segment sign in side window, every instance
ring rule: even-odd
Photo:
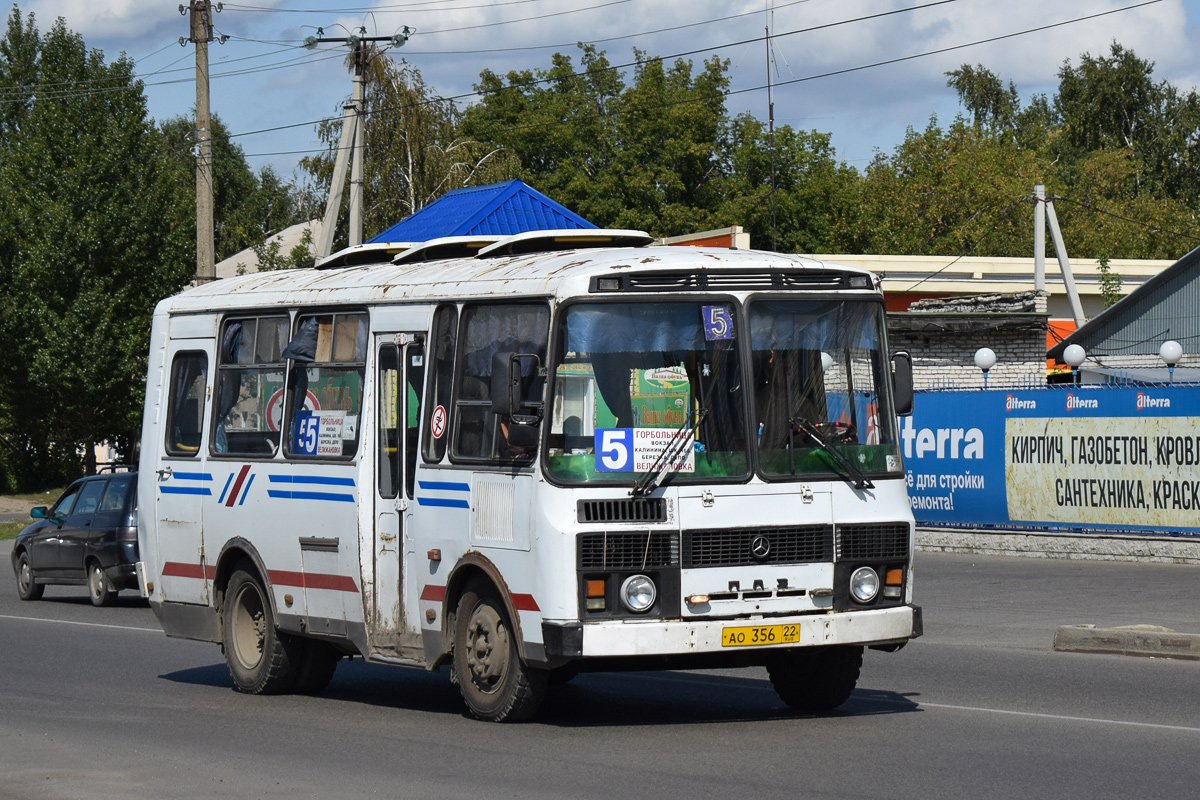
[[[439,308],[435,314],[429,350],[429,355],[433,360],[428,389],[429,395],[422,424],[424,429],[424,460],[429,463],[438,463],[444,458],[449,437],[448,433],[449,413],[452,397],[452,382],[457,333],[457,308],[451,304]]]
[[[285,360],[282,353],[288,343],[289,321],[286,315],[229,319],[225,321],[220,342],[215,405],[215,429],[210,450],[216,455],[271,456],[277,451],[280,439],[284,391]]]
[[[549,318],[549,308],[543,304],[480,304],[463,307],[461,354],[458,365],[455,401],[453,458],[474,461],[509,461],[532,457],[535,447],[522,447],[510,442],[508,430],[515,424],[535,424],[543,401]],[[493,369],[505,369],[517,377],[508,388],[508,397],[492,397]],[[511,401],[511,413],[502,409]]]
[[[166,452],[171,456],[182,457],[197,457],[200,450],[204,416],[208,366],[208,356],[202,352],[181,352],[175,356],[171,370],[168,403]]]
[[[398,491],[402,452],[400,436],[400,422],[402,411],[400,396],[399,349],[395,344],[384,344],[380,350],[378,360],[378,430],[377,441],[378,491],[381,498],[396,498]]]
[[[296,332],[282,355],[294,364],[288,374],[285,403],[285,451],[289,457],[310,458],[350,458],[357,452],[368,337],[368,316],[364,313],[339,313],[298,316]]]

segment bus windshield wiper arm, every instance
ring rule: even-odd
[[[793,417],[789,421],[791,428],[807,435],[820,448],[829,455],[836,465],[840,467],[844,477],[848,477],[854,488],[859,490],[875,488],[873,483],[848,459],[830,445],[811,422],[804,418]]]
[[[697,415],[694,422],[689,418],[674,434],[645,475],[638,479],[630,491],[630,495],[634,497],[648,496],[661,484],[672,464],[684,453],[694,437],[695,428],[701,423],[707,413],[707,408],[701,408]]]

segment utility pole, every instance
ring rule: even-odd
[[[1045,278],[1044,252],[1045,244],[1045,225],[1047,218],[1050,224],[1052,239],[1075,322],[1077,327],[1082,327],[1086,321],[1057,218],[1052,199],[1046,198],[1044,184],[1036,184],[1034,192],[1035,216],[1035,239],[1034,243],[1035,273],[1035,290],[1045,290]]]
[[[303,45],[308,49],[314,49],[318,43],[343,43],[353,50],[353,79],[351,101],[344,106],[343,122],[326,209],[315,255],[317,260],[330,255],[342,196],[347,160],[351,161],[348,244],[353,247],[362,244],[363,212],[363,187],[365,135],[365,76],[369,55],[364,45],[368,42],[387,42],[394,46],[402,46],[415,31],[405,25],[401,32],[393,36],[369,36],[354,35],[338,38],[324,38],[322,29],[318,28],[318,35],[307,37]]]
[[[212,140],[209,95],[208,43],[213,40],[212,29],[212,14],[221,10],[220,2],[214,7],[209,0],[191,0],[188,6],[179,5],[180,14],[189,14],[189,38],[180,38],[180,44],[194,43],[196,48],[196,115],[195,138],[197,226],[196,254],[197,262],[195,279],[199,282],[215,280],[215,266]]]
[[[770,163],[771,185],[770,189],[771,211],[772,250],[777,251],[776,198],[776,158],[774,138],[774,126],[773,101],[771,69],[773,60],[772,56],[770,23],[772,22],[773,8],[768,11],[767,25],[765,29],[767,81],[768,116],[768,144],[770,152]]]

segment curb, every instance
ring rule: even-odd
[[[1200,537],[1179,537],[1133,534],[1093,534],[1083,533],[1002,531],[918,526],[915,533],[915,546],[917,551],[1080,560],[1097,560],[1200,565]]]
[[[1053,650],[1065,652],[1085,652],[1200,660],[1200,634],[1180,633],[1164,627],[1149,625],[1137,625],[1112,628],[1098,628],[1093,625],[1060,626],[1055,633]]]

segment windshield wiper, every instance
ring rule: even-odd
[[[699,426],[707,414],[707,408],[702,408],[696,416],[694,424],[690,418],[677,430],[653,463],[645,475],[638,479],[630,491],[630,495],[634,497],[648,496],[661,484],[672,464],[684,453],[694,438],[695,428]],[[678,472],[678,467],[671,472]]]
[[[793,417],[789,419],[789,450],[792,450],[793,474],[795,473],[791,430],[797,430],[805,434],[830,456],[836,466],[841,468],[840,473],[844,477],[849,478],[854,488],[858,490],[875,488],[873,483],[847,458],[831,446],[810,421],[804,418]]]

